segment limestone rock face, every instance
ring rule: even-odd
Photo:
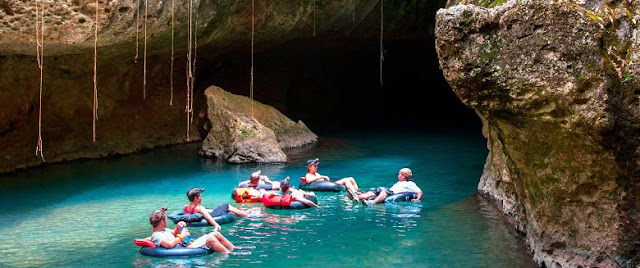
[[[637,38],[633,38],[638,28],[633,14],[637,13],[637,3],[607,6],[567,1],[511,1],[498,5],[490,0],[491,9],[472,5],[454,5],[437,13],[436,45],[443,73],[458,97],[481,117],[490,152],[478,187],[480,192],[494,200],[517,230],[524,234],[538,264],[553,267],[599,266],[604,267],[634,267],[640,263],[640,220],[640,100],[638,86],[640,69],[634,61],[638,50],[631,49],[626,58],[628,48],[638,46]]]
[[[211,124],[210,131],[203,143],[201,155],[225,159],[233,163],[257,162],[262,163],[282,162],[286,161],[286,156],[282,150],[302,146],[317,141],[317,136],[307,128],[302,121],[294,122],[272,107],[256,102],[252,104],[250,99],[227,92],[218,87],[213,86],[204,91],[207,99],[207,116]]]

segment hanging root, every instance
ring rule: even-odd
[[[190,126],[192,119],[193,110],[192,103],[193,103],[192,98],[193,72],[192,67],[193,67],[192,60],[192,29],[193,31],[192,22],[192,18],[193,0],[190,0],[189,7],[188,39],[187,46],[188,44],[187,57],[187,67],[186,84],[187,88],[186,93],[186,101],[185,110],[187,118],[187,128],[186,133],[187,141],[191,140],[190,139]]]
[[[144,54],[143,75],[143,99],[146,99],[146,75],[147,47],[147,18],[148,0],[145,0],[145,6],[144,27]]]
[[[355,3],[354,1],[356,0],[351,0],[352,16],[352,23],[355,24]]]
[[[39,12],[37,0],[35,2],[36,24],[36,54],[38,67],[40,71],[39,103],[38,133],[38,138],[36,147],[35,151],[35,155],[40,155],[42,162],[46,162],[43,153],[42,128],[42,101],[43,79],[43,70],[44,48],[44,2],[42,5],[42,14],[39,16]],[[41,20],[39,25],[39,20]]]
[[[137,60],[139,56],[139,21],[140,7],[140,3],[141,2],[137,1],[137,5],[136,22],[136,54],[134,59],[134,63],[137,63]]]
[[[194,52],[192,65],[192,69],[191,90],[191,95],[190,112],[191,110],[190,117],[190,123],[192,123],[194,114],[193,103],[195,98],[194,94],[194,90],[196,73],[196,69],[197,49],[197,30],[198,26],[197,22],[198,12],[197,14],[197,9],[196,7],[195,14],[195,18],[194,23],[195,21],[194,34]]]
[[[380,5],[381,9],[380,18],[381,27],[380,28],[380,84],[382,87],[383,83],[383,65],[384,57],[383,38],[383,29],[384,31],[383,24],[383,1],[385,0],[380,0]]]
[[[171,23],[171,62],[170,83],[170,88],[171,92],[170,99],[170,106],[172,106],[173,102],[173,81],[174,61],[174,20],[175,22],[174,13],[174,0],[172,0],[171,17],[172,18]]]
[[[99,14],[99,4],[98,0],[96,0],[96,8],[95,27],[95,31],[94,54],[94,71],[93,80],[94,84],[93,105],[93,142],[97,141],[96,140],[96,122],[98,118],[97,108],[98,108],[97,85],[97,44],[98,40]]]
[[[251,75],[250,86],[250,92],[251,108],[251,112],[252,118],[254,115],[254,98],[253,94],[254,84],[254,46],[255,24],[255,0],[252,0],[252,23],[251,44],[251,70],[250,77]]]

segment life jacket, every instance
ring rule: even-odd
[[[260,191],[253,188],[235,188],[234,191],[234,198],[236,202],[236,203],[255,202],[259,202],[261,201],[260,196]]]
[[[295,201],[295,198],[290,195],[283,195],[272,193],[267,194],[263,195],[262,201],[266,207],[277,206],[285,207],[289,207],[291,204],[291,202]]]

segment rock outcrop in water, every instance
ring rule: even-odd
[[[286,156],[281,149],[295,148],[317,141],[317,136],[301,121],[295,123],[274,108],[256,101],[252,104],[250,99],[227,92],[218,87],[213,86],[204,91],[207,99],[207,116],[211,124],[210,131],[204,141],[200,153],[204,156],[220,158],[232,163],[256,162],[261,163],[286,162]]]
[[[640,263],[640,92],[639,37],[638,1],[536,1],[520,0],[516,1],[464,1],[486,6],[448,4],[449,8],[438,11],[436,27],[437,50],[444,75],[460,99],[481,117],[490,152],[479,185],[479,191],[494,200],[517,230],[524,234],[538,264],[548,267],[637,267]]]

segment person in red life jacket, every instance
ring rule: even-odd
[[[418,197],[410,201],[416,202],[421,200],[423,193],[419,187],[412,181],[412,171],[408,168],[402,168],[398,174],[398,181],[390,188],[383,187],[379,187],[374,191],[369,191],[365,193],[358,196],[359,199],[362,200],[362,204],[365,205],[370,206],[375,204],[384,202],[385,198],[391,195],[396,194],[407,192],[413,192],[417,193]],[[376,196],[375,200],[368,200],[369,198]]]
[[[184,213],[191,214],[198,213],[202,214],[205,219],[214,227],[214,231],[217,231],[221,229],[221,226],[212,218],[231,212],[235,214],[240,217],[247,217],[248,214],[228,204],[223,204],[217,207],[210,213],[208,211],[202,204],[201,206],[202,198],[201,193],[205,190],[202,188],[190,188],[187,192],[187,196],[190,202],[190,204],[182,206]]]
[[[307,161],[307,173],[304,178],[304,182],[308,183],[312,183],[316,181],[331,181],[328,176],[322,175],[317,172],[319,163],[319,159],[317,158],[315,159],[311,159]],[[333,182],[342,185],[346,187],[347,191],[347,195],[353,202],[359,202],[357,193],[364,193],[364,191],[360,190],[357,183],[353,177],[347,177]]]
[[[187,248],[200,248],[200,247],[223,253],[230,253],[231,250],[236,249],[236,247],[220,233],[216,231],[204,235],[192,241],[185,243],[186,241],[190,240],[190,234],[185,222],[179,222],[173,230],[167,228],[167,218],[165,214],[166,208],[165,207],[150,214],[149,219],[153,232],[151,237],[152,242],[158,247],[173,248],[181,244],[186,245]]]
[[[265,175],[261,175],[261,170],[257,170],[259,171],[254,172],[250,175],[250,179],[239,183],[237,187],[242,187],[242,185],[246,185],[250,188],[269,190],[279,190],[280,188],[280,183],[278,182],[272,181]]]
[[[308,196],[315,195],[314,193],[310,192],[309,193],[302,190],[298,190],[294,188],[290,187],[289,177],[286,178],[286,179],[280,182],[282,192],[283,196],[291,195],[291,201],[298,201],[311,207],[319,207],[318,205],[311,201],[306,198]]]

